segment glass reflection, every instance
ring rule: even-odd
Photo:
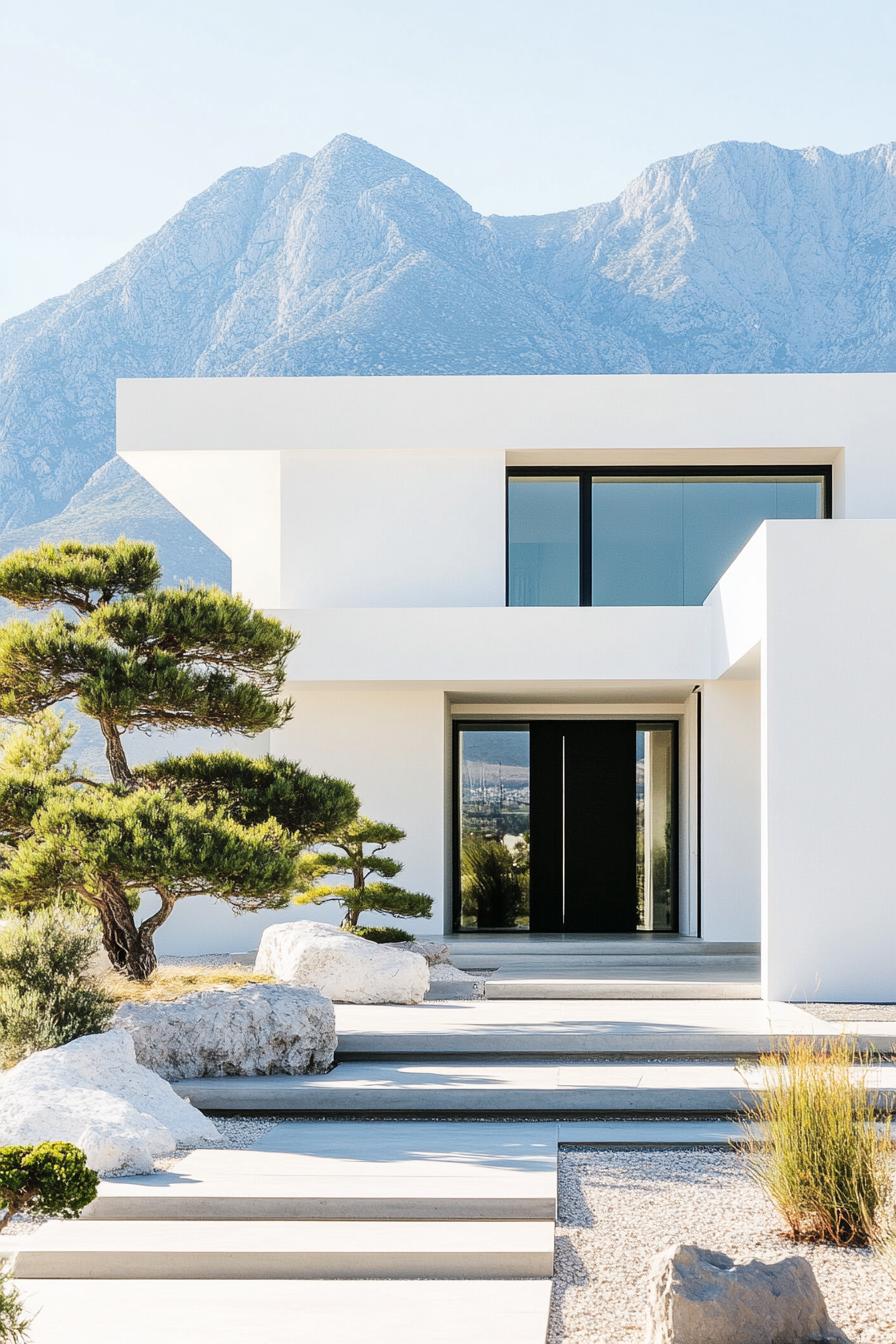
[[[527,929],[529,925],[529,731],[527,728],[464,728],[460,733],[460,925],[462,929]]]
[[[508,604],[512,606],[574,606],[579,604],[579,482],[578,477],[510,477],[508,484]]]
[[[636,734],[636,871],[639,931],[671,931],[675,926],[674,896],[675,888],[675,851],[673,830],[674,816],[674,752],[673,729],[669,726],[639,725]]]

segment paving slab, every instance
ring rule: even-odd
[[[171,1164],[167,1170],[137,1177],[112,1178],[101,1182],[97,1198],[83,1216],[90,1219],[286,1220],[292,1219],[351,1220],[400,1219],[436,1221],[453,1219],[524,1220],[554,1219],[556,1200],[556,1125],[526,1124],[308,1121],[278,1124],[246,1150],[199,1149]]]
[[[336,1057],[343,1060],[389,1057],[520,1055],[569,1057],[579,1055],[718,1056],[739,1058],[772,1050],[786,1037],[806,1035],[814,1037],[836,1034],[838,1025],[823,1022],[795,1005],[750,1000],[724,1001],[686,1000],[608,1000],[588,1007],[580,1001],[498,999],[459,1003],[427,1003],[417,1006],[393,1005],[335,1005],[339,1043]],[[862,1026],[856,1034],[861,1047],[885,1051],[896,1048],[896,1022],[882,1029],[878,1023],[870,1033]]]
[[[341,1062],[326,1076],[196,1079],[176,1083],[176,1089],[204,1110],[307,1114],[378,1115],[401,1113],[409,1115],[491,1115],[665,1113],[728,1115],[741,1109],[753,1098],[750,1084],[733,1061],[595,1063],[588,1065],[531,1060],[462,1058],[451,1060]],[[882,1065],[869,1080],[869,1090],[880,1097],[881,1105],[892,1106],[896,1091],[896,1065]],[[758,1074],[750,1074],[750,1081],[762,1082]]]
[[[174,1280],[170,1281],[96,1280],[85,1281],[29,1280],[19,1283],[26,1307],[34,1316],[28,1344],[156,1344],[165,1339],[175,1344],[290,1344],[302,1340],[344,1344],[419,1344],[422,1334],[430,1344],[491,1344],[506,1338],[517,1344],[544,1344],[551,1295],[551,1279],[452,1282],[448,1281],[305,1281]]]
[[[553,1260],[554,1220],[441,1222],[403,1221],[159,1221],[51,1220],[29,1236],[14,1259],[15,1277],[23,1279],[333,1279],[534,1278],[551,1276]]]
[[[722,1120],[708,1121],[643,1120],[639,1119],[626,1121],[605,1120],[597,1121],[560,1121],[557,1127],[558,1142],[565,1146],[662,1147],[727,1146],[743,1138],[744,1130],[739,1123]]]

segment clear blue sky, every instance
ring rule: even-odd
[[[0,182],[0,318],[19,312],[88,277],[154,229],[211,180],[238,165],[265,163],[290,150],[311,154],[342,130],[359,135],[435,174],[484,212],[543,213],[612,197],[649,162],[722,139],[765,140],[792,147],[820,143],[843,153],[896,138],[896,2],[889,0],[457,0],[6,0],[0,16]]]

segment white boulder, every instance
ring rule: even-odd
[[[656,1255],[651,1267],[646,1344],[759,1344],[833,1344],[846,1339],[829,1318],[825,1303],[808,1260],[795,1256],[770,1264],[756,1260],[738,1265],[726,1255],[680,1243]]]
[[[157,1074],[137,1063],[133,1040],[123,1029],[81,1037],[66,1045],[35,1053],[0,1076],[0,1134],[4,1143],[32,1144],[49,1141],[69,1141],[84,1150],[89,1165],[103,1174],[113,1171],[136,1173],[151,1171],[157,1159],[170,1156],[178,1145],[194,1146],[220,1138],[216,1127]]]
[[[114,1023],[128,1031],[134,1041],[137,1061],[167,1079],[215,1076],[324,1073],[333,1066],[336,1041],[334,1005],[315,989],[282,984],[255,984],[236,988],[223,986],[194,992],[170,1002],[126,1002],[119,1007]]]
[[[298,921],[292,923],[273,925],[263,931],[254,969],[284,981],[317,989],[335,1002],[420,1004],[429,986],[429,968],[425,958],[406,955],[387,945],[378,945],[320,922]]]

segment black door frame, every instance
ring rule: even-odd
[[[530,731],[533,724],[554,723],[560,725],[595,722],[600,723],[620,722],[630,724],[635,728],[666,727],[672,729],[672,747],[673,759],[672,834],[673,920],[671,929],[658,932],[635,930],[647,937],[678,933],[680,926],[680,757],[680,719],[666,716],[601,716],[597,715],[526,717],[514,718],[505,714],[494,717],[452,718],[451,769],[451,828],[450,847],[452,880],[451,933],[493,935],[497,933],[527,936],[529,929],[461,929],[461,800],[460,735],[462,731],[481,729]],[[700,868],[699,840],[698,836],[697,872]]]

